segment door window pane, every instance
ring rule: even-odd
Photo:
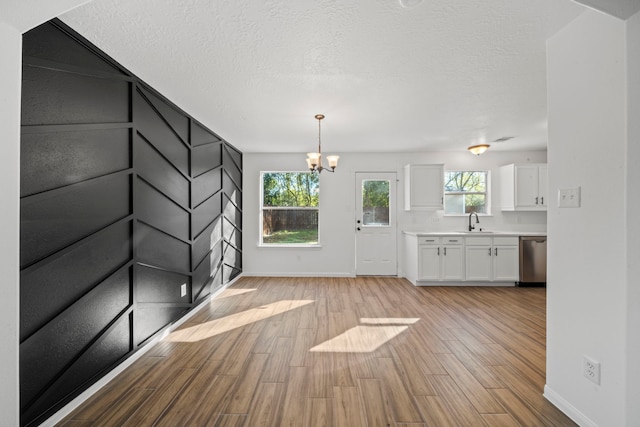
[[[387,180],[362,180],[362,211],[363,225],[368,226],[389,226],[389,190],[390,182]]]

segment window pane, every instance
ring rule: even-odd
[[[465,214],[464,203],[464,195],[456,194],[445,194],[445,214]]]
[[[362,211],[363,225],[376,226],[389,226],[389,190],[390,182],[387,180],[363,180],[362,195]]]
[[[263,211],[263,243],[270,244],[318,244],[318,210],[314,209],[271,209],[265,208]]]
[[[445,194],[445,214],[468,214],[472,212],[486,214],[486,196],[483,194]]]
[[[486,172],[482,171],[447,171],[445,174],[445,192],[486,192]]]
[[[319,207],[319,175],[306,172],[265,172],[263,175],[263,206],[298,207]]]
[[[464,196],[465,200],[465,208],[464,213],[469,213],[473,212],[480,213],[486,213],[486,203],[485,205],[486,196],[483,194],[468,194]]]
[[[487,183],[488,173],[485,171],[445,171],[445,214],[454,214],[462,215],[474,212],[484,214],[488,214]]]

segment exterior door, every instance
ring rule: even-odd
[[[356,275],[380,275],[397,276],[396,210],[396,172],[374,173],[362,173],[358,172],[356,178]]]

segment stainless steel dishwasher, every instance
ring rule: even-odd
[[[520,280],[519,285],[541,285],[546,284],[547,252],[546,245],[546,237],[540,236],[521,236],[519,244],[520,266]]]

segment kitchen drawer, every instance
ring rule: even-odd
[[[492,242],[492,237],[488,237],[482,236],[484,237],[469,237],[465,238],[465,244],[468,246],[491,246]]]
[[[463,243],[463,238],[461,237],[443,237],[442,239],[442,243],[448,245],[462,245]]]
[[[518,246],[519,244],[519,238],[516,236],[512,236],[506,237],[493,237],[493,245],[496,246]]]
[[[418,238],[418,244],[421,245],[436,245],[440,244],[440,239],[439,237],[421,236],[419,237]]]

